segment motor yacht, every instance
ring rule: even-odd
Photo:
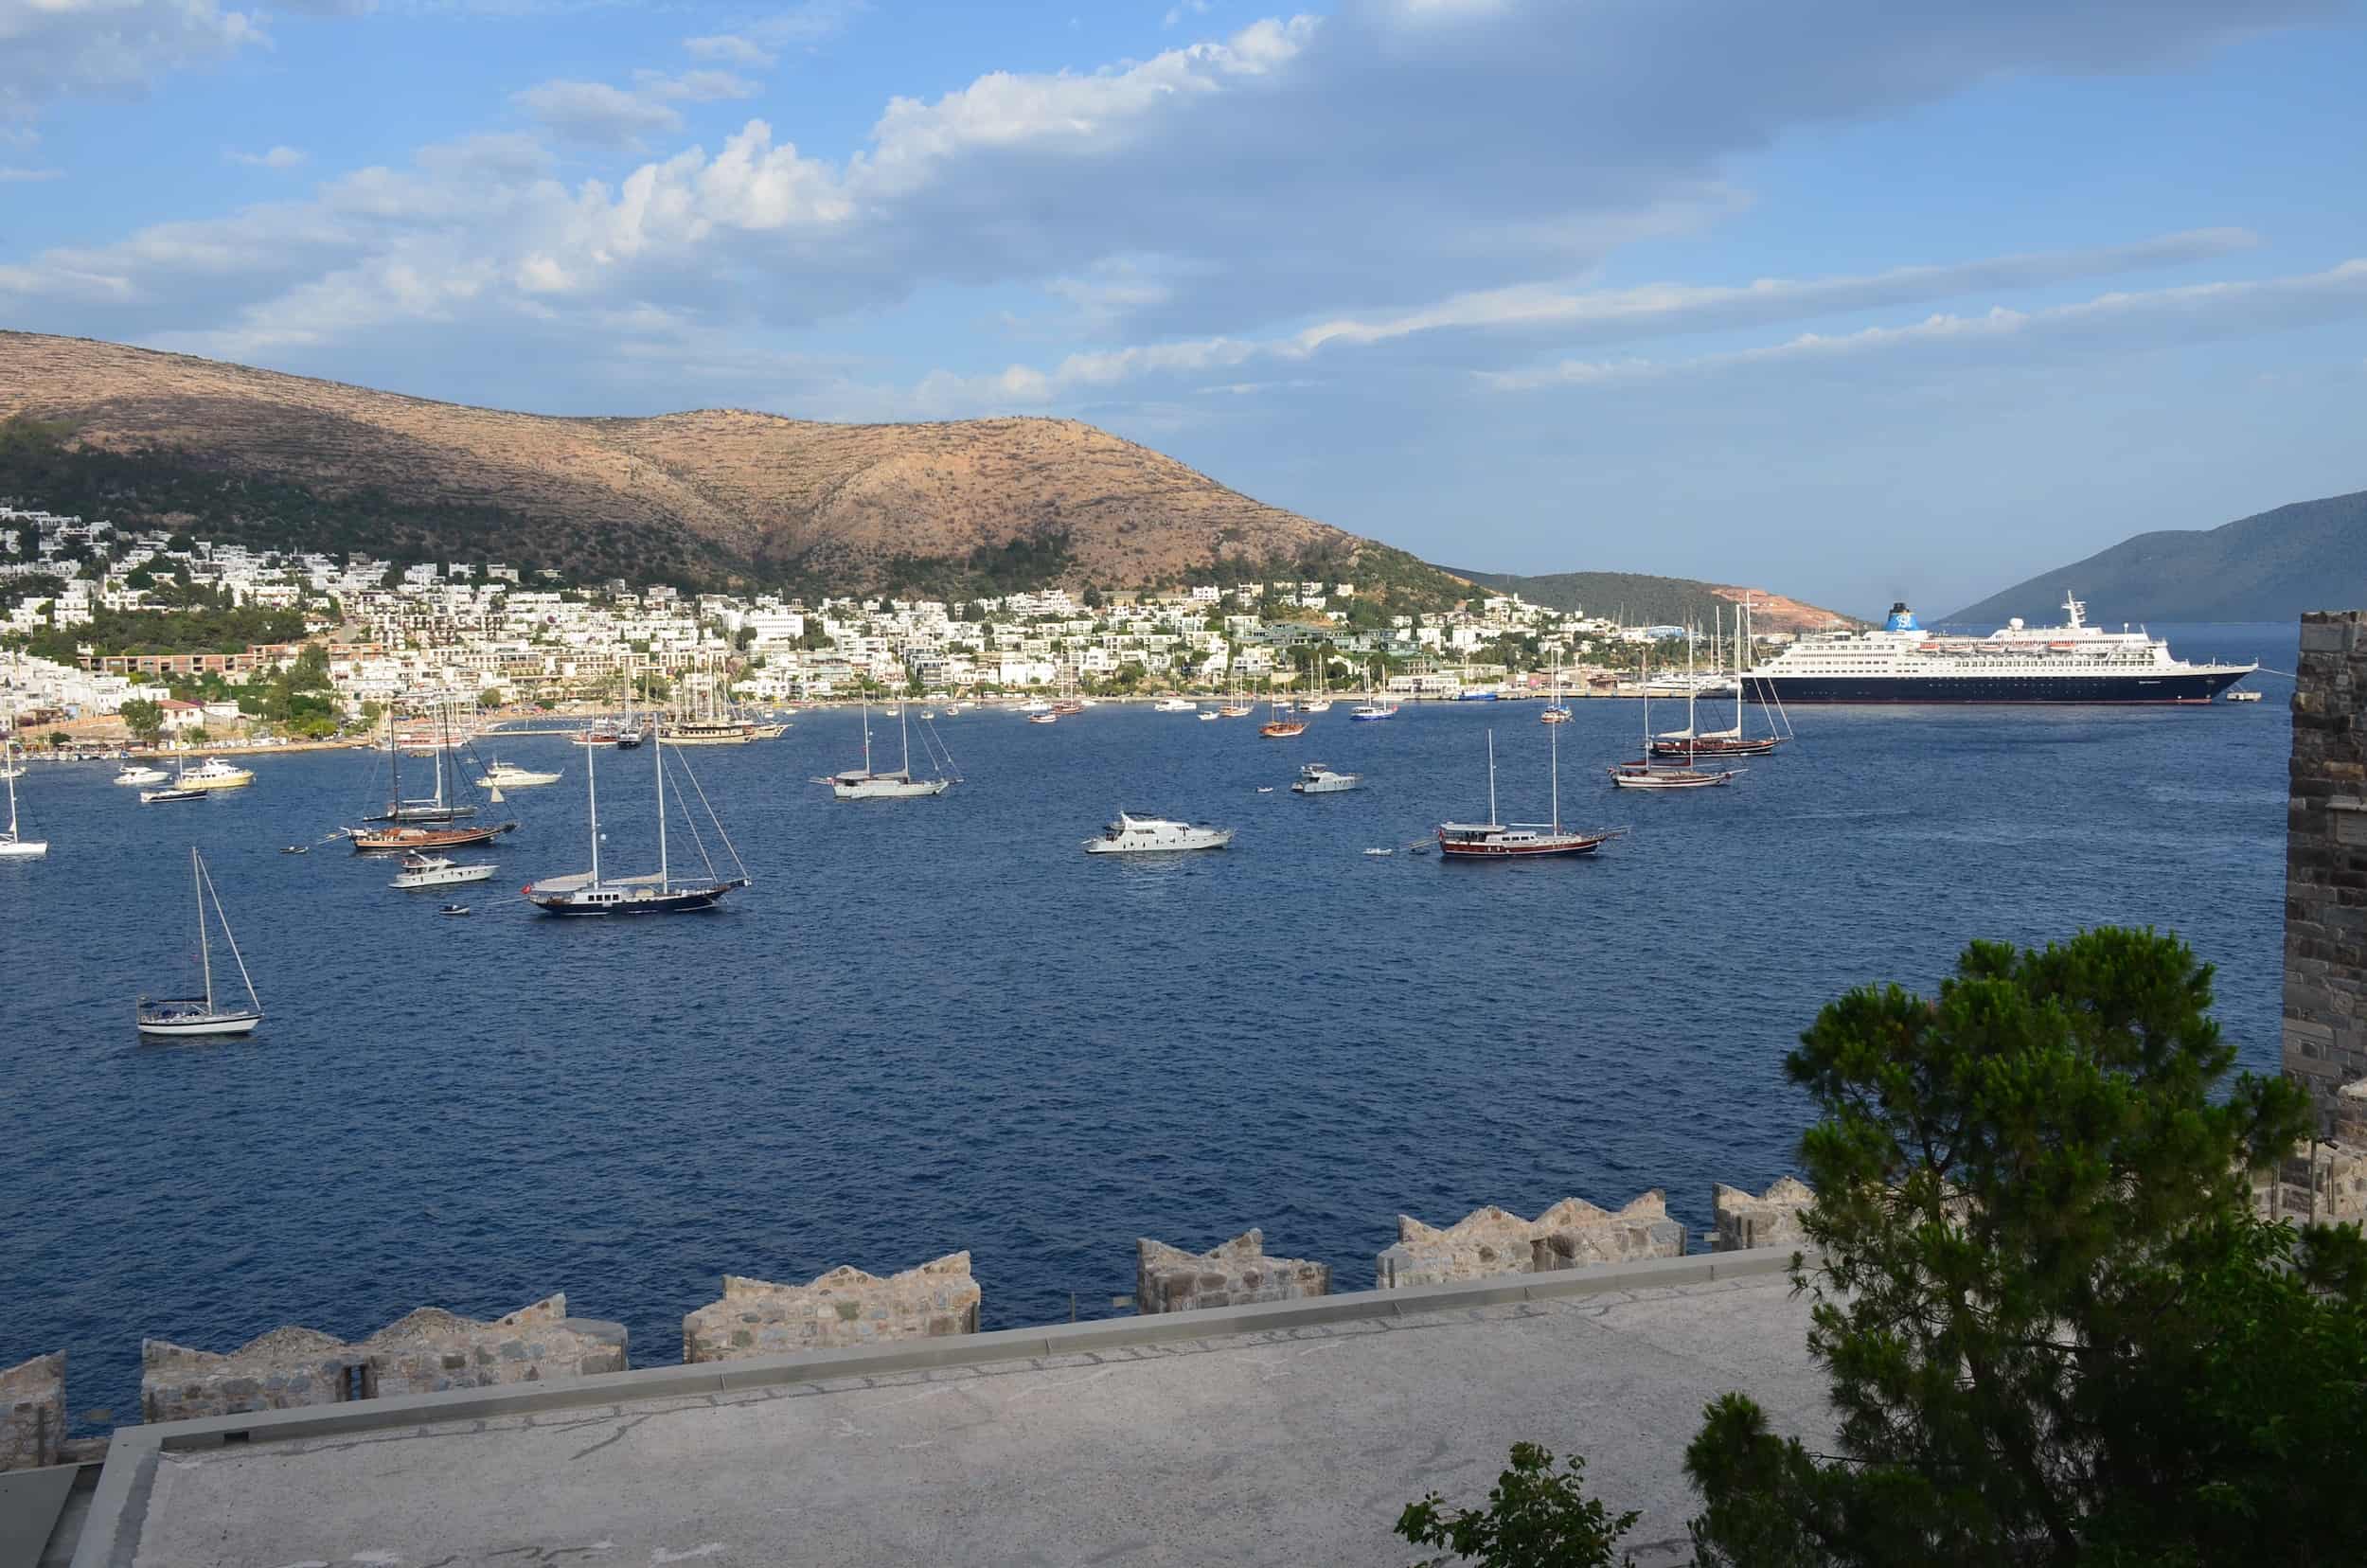
[[[1100,836],[1081,842],[1087,854],[1160,853],[1226,847],[1234,838],[1234,829],[1189,824],[1179,820],[1136,816],[1121,811],[1117,819],[1106,827]]]

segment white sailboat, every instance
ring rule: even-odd
[[[44,857],[48,846],[46,840],[30,840],[21,836],[15,781],[22,770],[11,771],[7,764],[15,748],[12,741],[0,752],[0,774],[5,774],[9,811],[8,825],[5,833],[0,833],[0,859],[25,860]]]
[[[858,770],[847,770],[816,782],[828,783],[837,800],[894,799],[930,797],[943,793],[956,779],[947,774],[943,760],[938,763],[938,776],[931,780],[913,777],[910,759],[910,732],[906,704],[899,700],[898,707],[903,757],[902,767],[893,771],[873,771],[868,704],[866,699],[863,705],[863,766]],[[928,748],[928,733],[924,733],[924,749]]]
[[[731,857],[738,875],[726,877],[718,872],[692,820],[690,824],[705,869],[704,877],[678,878],[671,871],[667,848],[666,805],[667,782],[666,753],[672,742],[660,731],[651,734],[660,865],[654,874],[604,878],[600,863],[601,831],[597,813],[596,749],[585,750],[591,870],[526,883],[521,890],[525,899],[545,913],[558,916],[604,916],[684,912],[712,908],[726,893],[749,885],[750,878],[694,777],[685,769],[724,849]]]
[[[139,1034],[158,1038],[245,1035],[253,1030],[264,1014],[202,859],[193,846],[191,853],[196,897],[201,962],[205,989],[202,997],[152,1000],[142,996],[134,1007]],[[218,1000],[211,969],[211,949],[205,911],[210,901],[250,1002],[244,1008]]]

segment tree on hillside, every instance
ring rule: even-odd
[[[1825,1008],[1785,1066],[1823,1112],[1800,1147],[1805,1172],[1819,1196],[1805,1227],[1824,1256],[1798,1273],[1816,1297],[1808,1348],[1831,1378],[1840,1452],[1829,1457],[1771,1434],[1758,1406],[1735,1394],[1714,1404],[1686,1461],[1708,1506],[1694,1529],[1702,1563],[2319,1563],[2352,1560],[2367,1531],[2367,1429],[2357,1419],[2367,1377],[2367,1274],[2357,1232],[2296,1231],[2253,1217],[2248,1175],[2278,1160],[2308,1129],[2306,1095],[2288,1081],[2229,1074],[2236,1054],[2210,1016],[2211,974],[2175,936],[2105,928],[2037,953],[1976,941],[1933,1001],[1890,987],[1859,989]]]
[[[117,714],[133,737],[145,744],[153,745],[162,732],[164,722],[163,709],[158,703],[145,699],[130,699],[123,703]]]
[[[53,754],[61,752],[72,741],[71,734],[62,730],[54,730],[46,738]]]

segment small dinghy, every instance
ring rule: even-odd
[[[440,917],[467,917],[472,915],[472,909],[468,905],[448,903],[440,906],[437,912]]]
[[[279,852],[284,855],[301,855],[309,853],[310,846],[305,845],[289,845],[281,848]]]

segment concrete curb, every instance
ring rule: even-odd
[[[1784,1273],[1795,1255],[1788,1249],[1767,1249],[1743,1253],[1708,1254],[1433,1286],[1348,1292],[1318,1298],[1004,1330],[867,1347],[797,1353],[717,1363],[655,1367],[537,1383],[386,1398],[350,1403],[121,1427],[115,1434],[71,1568],[114,1568],[131,1563],[138,1546],[137,1514],[161,1452],[507,1417],[726,1392],[1265,1333],[1361,1319],[1391,1320],[1489,1307],[1705,1284]]]

